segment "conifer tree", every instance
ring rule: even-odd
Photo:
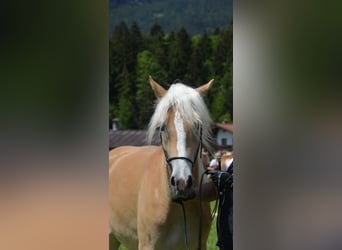
[[[159,64],[157,60],[151,52],[146,49],[138,54],[137,73],[137,77],[136,81],[137,87],[136,95],[137,115],[137,126],[140,128],[146,128],[147,125],[153,113],[153,105],[155,98],[152,90],[149,83],[149,75],[151,75],[160,82],[166,81],[166,73]]]
[[[129,31],[125,23],[121,22],[118,26],[116,26],[112,34],[109,44],[109,97],[110,101],[113,105],[117,104],[119,100],[118,89],[118,85],[119,81],[118,76],[123,70],[126,65],[127,58],[126,57],[127,43],[129,39]]]
[[[187,66],[191,57],[192,50],[190,37],[184,27],[182,27],[178,32],[176,35],[176,39],[170,44],[169,57],[170,66],[169,73],[172,80],[178,79],[183,80],[187,72],[188,68]]]
[[[137,56],[139,52],[143,50],[144,46],[144,41],[140,30],[136,22],[133,22],[132,26],[130,28],[129,42],[128,47],[129,45],[129,49],[127,52],[129,53],[130,63],[129,68],[130,72],[134,74],[137,62]],[[135,76],[136,75],[132,75],[133,80]]]
[[[155,23],[151,28],[150,32],[149,43],[150,46],[148,48],[150,52],[152,52],[155,58],[164,71],[168,71],[169,66],[167,54],[167,43],[162,27],[157,23]]]
[[[221,75],[221,77],[224,73],[224,64],[228,55],[230,57],[232,58],[232,45],[233,39],[232,32],[230,29],[226,29],[221,31],[220,35],[220,39],[216,48],[214,52],[213,53],[213,66],[214,74],[217,75]]]
[[[125,64],[123,70],[117,77],[119,79],[118,88],[119,103],[115,106],[118,108],[114,110],[114,112],[116,116],[116,118],[119,118],[120,124],[120,128],[126,129],[129,128],[134,129],[132,128],[137,128],[136,123],[135,117],[136,112],[135,107],[135,92],[132,92],[131,85],[132,87],[132,82],[130,78],[130,73],[127,68]]]
[[[133,23],[129,31],[127,25],[123,22],[115,28],[112,36],[110,46],[111,44],[110,52],[111,50],[110,63],[110,103],[116,107],[113,112],[120,120],[120,128],[135,128],[136,126],[135,116],[132,115],[136,107],[135,102],[135,78],[136,58],[139,51],[142,47],[143,41],[139,28],[136,23]],[[128,106],[131,114],[124,114]],[[115,98],[112,97],[113,94]]]
[[[200,38],[197,44],[193,44],[193,52],[190,61],[188,65],[188,71],[186,75],[186,80],[192,84],[197,87],[206,82],[211,74],[211,55],[212,49],[211,41],[206,31]]]
[[[215,87],[213,86],[212,90],[209,95],[210,101],[210,108],[212,115],[213,119],[217,121],[222,121],[223,119],[232,120],[233,118],[233,98],[232,69],[232,30],[227,30],[222,31],[221,38],[214,54],[214,60],[213,62],[215,71],[215,75],[219,76],[217,83],[219,83]]]
[[[154,23],[150,30],[150,35],[151,37],[155,37],[159,39],[162,39],[164,36],[165,35],[163,30],[161,26],[157,23]]]

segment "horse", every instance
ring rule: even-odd
[[[199,248],[205,250],[211,224],[209,201],[200,203],[198,196],[194,199],[195,193],[194,188],[199,186],[199,175],[204,171],[201,156],[201,149],[202,145],[209,149],[212,141],[211,130],[211,118],[202,97],[211,87],[213,80],[195,89],[180,83],[172,84],[167,91],[150,77],[149,81],[157,100],[157,104],[148,128],[148,139],[150,143],[155,132],[159,133],[161,142],[160,147],[151,145],[138,147],[124,146],[113,149],[109,153],[109,231],[110,249],[117,250],[121,244],[132,250],[138,249],[143,250],[161,249],[176,250],[187,248],[192,249]],[[201,236],[199,241],[199,228],[201,228]],[[184,211],[178,202],[183,204]]]

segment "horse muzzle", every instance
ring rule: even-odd
[[[187,188],[189,189],[181,190],[172,189],[171,196],[172,194],[172,201],[183,201],[190,200],[194,198],[195,198],[195,190],[192,188]]]
[[[192,187],[192,177],[190,176],[189,175],[187,180],[183,179],[180,178],[180,179],[175,178],[175,176],[172,176],[170,180],[171,185],[175,187],[178,191],[182,191],[184,190]]]
[[[189,178],[185,181],[184,179],[176,179],[173,175],[170,180],[171,185],[172,199],[173,201],[180,200],[186,200],[193,199],[195,196],[195,192],[192,186],[192,177],[190,176],[187,177]]]

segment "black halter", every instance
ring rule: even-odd
[[[190,162],[192,169],[197,158],[199,152],[202,146],[202,127],[199,128],[200,132],[200,140],[197,148],[196,151],[194,159],[192,161],[190,158],[186,157],[169,157],[168,153],[167,152],[164,147],[162,137],[162,132],[160,132],[160,138],[162,149],[163,149],[166,161],[169,167],[172,169],[172,161],[177,160],[184,160]]]

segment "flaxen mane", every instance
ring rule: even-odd
[[[148,141],[151,142],[154,133],[162,126],[165,121],[166,115],[169,109],[173,107],[179,112],[185,123],[186,123],[192,128],[194,133],[197,134],[201,131],[202,135],[202,142],[205,147],[210,150],[211,148],[210,144],[212,140],[211,129],[212,120],[202,97],[196,90],[181,83],[172,84],[167,93],[157,104],[154,114],[151,119],[149,126],[148,133]],[[198,129],[198,124],[201,128],[201,130]]]

